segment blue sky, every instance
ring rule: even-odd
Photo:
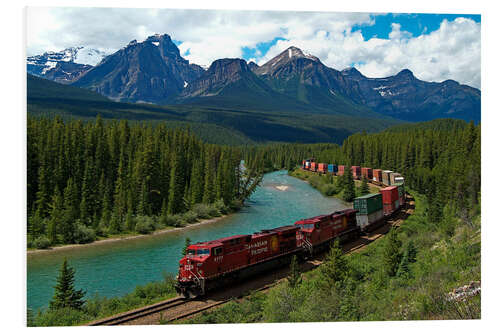
[[[476,22],[481,23],[481,15],[439,14],[394,14],[390,13],[385,15],[373,15],[376,24],[370,26],[366,25],[360,26],[354,26],[353,31],[360,30],[365,40],[375,37],[382,38],[388,38],[392,29],[391,26],[392,23],[397,23],[401,25],[401,30],[403,30],[411,33],[413,37],[417,37],[423,34],[428,34],[439,29],[440,25],[443,20],[453,21],[458,17],[468,18]]]
[[[241,58],[261,65],[290,46],[295,46],[319,58],[325,65],[340,70],[353,65],[364,75],[370,77],[383,77],[393,75],[406,68],[411,70],[417,78],[428,81],[442,81],[450,79],[479,88],[481,84],[481,19],[480,15],[432,14],[388,14],[353,12],[308,12],[274,11],[204,10],[52,7],[29,7],[27,13],[27,55],[41,54],[46,51],[59,51],[68,47],[81,46],[93,47],[107,53],[113,53],[134,39],[141,41],[156,33],[169,34],[180,50],[182,56],[191,62],[208,67],[214,60],[222,58]]]
[[[377,38],[388,39],[389,35],[392,30],[392,24],[396,23],[401,25],[401,30],[408,32],[413,37],[417,37],[424,34],[428,34],[439,29],[443,20],[453,21],[459,17],[468,18],[480,24],[481,20],[481,15],[461,14],[399,14],[389,13],[387,14],[374,14],[370,15],[374,21],[374,25],[366,24],[354,25],[351,31],[360,31],[365,41],[367,41],[372,38]],[[242,58],[249,60],[257,58],[259,54],[266,54],[272,46],[276,45],[276,42],[286,40],[282,37],[276,37],[271,40],[258,43],[254,48],[246,47],[243,48]],[[357,63],[351,62],[351,66]],[[365,62],[356,62],[360,64]]]

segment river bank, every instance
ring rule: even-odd
[[[178,271],[181,254],[186,238],[190,238],[192,243],[211,240],[238,234],[251,234],[263,229],[269,229],[293,223],[298,220],[347,208],[345,203],[337,199],[323,196],[308,184],[294,177],[288,176],[285,170],[265,174],[262,184],[249,198],[246,205],[236,213],[191,224],[184,228],[168,229],[160,233],[138,237],[133,236],[121,241],[106,240],[84,246],[77,245],[63,250],[47,250],[35,253],[30,253],[27,257],[27,276],[28,306],[36,311],[47,306],[54,292],[54,287],[62,262],[66,258],[75,271],[76,288],[85,290],[90,299],[97,293],[100,297],[120,297],[134,291],[137,285],[144,286],[150,282],[164,280],[164,274],[175,276]]]
[[[221,215],[221,216],[208,219],[201,220],[197,222],[189,224],[185,226],[181,227],[169,227],[157,230],[149,234],[120,235],[115,236],[110,238],[102,239],[97,240],[91,243],[81,244],[69,244],[57,246],[51,248],[45,249],[27,249],[27,255],[51,253],[55,251],[59,251],[63,250],[79,248],[85,248],[93,246],[97,246],[107,244],[114,242],[120,242],[134,239],[150,237],[161,235],[163,234],[176,232],[198,226],[208,224],[214,223],[233,214],[234,213],[229,213],[231,214]]]

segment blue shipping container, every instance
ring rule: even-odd
[[[334,173],[338,172],[338,168],[337,165],[331,164],[329,164],[328,167],[328,172],[333,173]]]

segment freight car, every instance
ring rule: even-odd
[[[405,199],[404,178],[399,174],[392,176],[392,183],[398,184],[380,189],[380,193],[366,195],[354,199],[354,209],[348,209],[297,221],[293,224],[257,232],[251,235],[238,235],[207,242],[201,242],[188,246],[186,255],[179,261],[179,273],[177,277],[176,290],[185,297],[194,297],[205,294],[209,290],[221,288],[229,284],[290,263],[292,256],[296,255],[303,259],[326,249],[338,238],[341,243],[358,238],[361,233],[370,231],[381,225],[403,205]],[[356,178],[365,177],[374,183],[388,186],[391,182],[391,171],[354,166],[350,170]],[[302,168],[313,172],[345,174],[346,168],[342,165],[318,163],[313,159],[302,160]]]
[[[211,241],[198,243],[188,246],[186,255],[179,262],[179,273],[177,277],[176,290],[185,297],[194,297],[205,294],[209,290],[221,288],[226,285],[254,276],[259,273],[289,264],[293,255],[306,258],[329,247],[337,237],[341,242],[358,238],[360,230],[356,223],[356,209],[347,209],[332,213],[298,221],[294,224],[257,232],[251,235],[238,235]]]

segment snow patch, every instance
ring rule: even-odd
[[[288,53],[289,58],[293,57],[292,56],[292,50],[290,49],[289,48]]]
[[[150,42],[157,47],[159,46],[159,42]]]
[[[330,93],[334,95],[336,95],[334,91],[331,89],[330,88]]]
[[[188,85],[188,82],[184,81],[184,87],[185,89]]]
[[[58,62],[51,61],[47,61],[45,65],[47,66],[42,70],[42,74],[44,74],[48,71],[56,67],[57,63]]]
[[[381,87],[377,87],[373,88],[373,90],[377,90],[384,89],[388,88],[388,86],[379,86]]]

